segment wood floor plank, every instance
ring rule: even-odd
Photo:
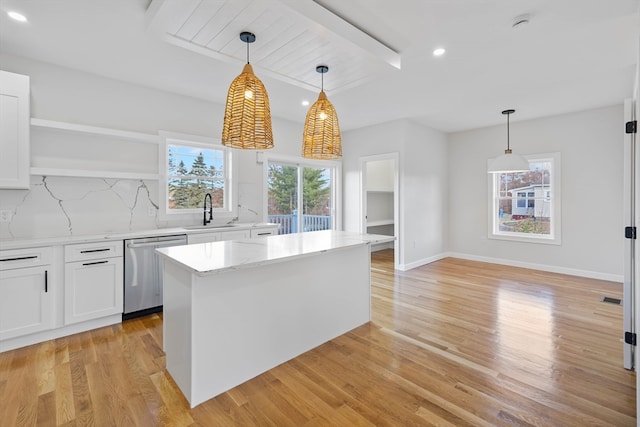
[[[623,427],[636,425],[635,402],[635,373],[622,369],[622,306],[600,302],[603,296],[622,298],[622,284],[452,258],[448,258],[405,272],[393,271],[393,250],[372,253],[372,321],[369,322],[192,409],[165,369],[165,356],[162,350],[162,313],[0,354],[0,425],[115,426],[368,426],[568,426],[587,425]]]
[[[56,383],[55,388],[56,424],[61,425],[69,422],[75,420],[75,411],[72,379],[71,372],[71,368],[69,363],[55,364],[55,377]]]

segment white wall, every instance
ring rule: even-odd
[[[157,135],[159,131],[165,131],[219,138],[223,120],[224,106],[197,99],[135,85],[24,58],[0,54],[1,69],[31,76],[31,116],[36,118],[140,132]],[[41,237],[95,232],[126,231],[173,225],[147,216],[147,206],[158,206],[158,184],[154,181],[142,183],[138,180],[110,180],[48,177],[47,181],[52,185],[49,192],[42,183],[42,177],[33,176],[31,190],[0,190],[0,209],[10,209],[16,214],[12,222],[0,224],[0,238]],[[234,150],[238,174],[234,189],[236,195],[240,187],[258,190],[251,193],[258,196],[251,209],[262,213],[254,206],[262,206],[262,188],[263,172],[262,165],[256,163],[256,152]],[[273,118],[275,148],[270,152],[295,156],[300,155],[302,125],[280,119]],[[132,211],[141,183],[151,190],[150,198]],[[140,159],[140,170],[147,171],[157,169],[157,155]],[[246,211],[240,213],[242,221],[260,221],[264,219]],[[201,218],[197,215],[190,220],[196,224]],[[106,203],[113,197],[117,203]],[[129,221],[134,215],[139,221]],[[39,131],[39,135],[46,135],[46,131]],[[69,226],[70,221],[79,225]]]
[[[399,262],[402,268],[411,268],[449,254],[577,274],[621,280],[622,266],[622,105],[543,119],[512,123],[511,134],[514,151],[523,154],[558,151],[562,152],[563,200],[562,246],[490,240],[487,236],[487,186],[486,159],[500,154],[505,147],[505,125],[445,135],[407,120],[401,120],[343,133],[343,223],[346,230],[360,230],[359,181],[359,157],[398,152],[400,160]],[[32,117],[156,134],[161,130],[212,137],[219,137],[222,123],[223,106],[188,97],[113,80],[19,57],[0,55],[3,69],[32,76]],[[0,190],[0,208],[18,212],[11,224],[0,223],[0,238],[35,237],[109,231],[123,231],[174,225],[147,216],[147,209],[158,204],[158,184],[152,181],[48,177],[46,187],[41,177],[33,176],[31,190]],[[238,175],[235,192],[241,184],[257,196],[252,207],[262,206],[263,168],[255,160],[255,152],[236,151]],[[276,146],[270,153],[297,157],[300,152],[301,125],[274,117],[273,124]],[[154,168],[155,159],[141,159],[141,169]],[[263,220],[246,211],[243,220]],[[196,224],[200,219],[198,214],[191,221]]]
[[[343,218],[345,230],[360,231],[361,212],[360,207],[360,165],[358,160],[362,157],[399,152],[399,197],[400,201],[399,216],[400,233],[398,237],[399,261],[400,269],[408,269],[442,257],[446,249],[447,171],[447,147],[445,135],[407,120],[399,120],[343,133],[343,183],[344,187]]]
[[[390,158],[385,160],[374,160],[366,162],[366,190],[382,190],[393,191],[395,170],[394,165],[394,161]]]
[[[622,281],[623,233],[622,215],[623,197],[622,189],[623,169],[623,105],[522,122],[511,122],[511,145],[514,152],[522,155],[552,152],[561,152],[562,184],[562,245],[550,245],[488,239],[487,220],[488,212],[487,159],[501,154],[506,145],[506,125],[449,134],[449,193],[457,195],[449,200],[449,249],[454,255],[509,264],[535,267],[547,270]]]

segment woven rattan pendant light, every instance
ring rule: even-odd
[[[322,75],[322,87],[318,99],[310,108],[306,116],[303,133],[303,157],[317,159],[335,159],[342,157],[341,137],[339,127],[338,118],[335,109],[331,103],[327,98],[323,88],[323,75],[330,69],[325,65],[320,65],[316,67],[316,71]]]
[[[263,84],[255,75],[249,61],[249,44],[255,42],[256,36],[251,32],[241,32],[240,39],[247,44],[247,63],[244,67],[241,74],[233,80],[229,89],[226,104],[223,127],[222,138],[223,145],[234,148],[245,149],[268,149],[274,147],[268,94]]]

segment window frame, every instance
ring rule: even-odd
[[[499,190],[498,173],[488,173],[488,224],[488,238],[494,240],[500,240],[544,244],[561,245],[561,206],[562,202],[561,185],[561,155],[558,151],[551,153],[543,153],[523,156],[529,163],[542,162],[551,162],[551,168],[549,190],[544,191],[541,197],[536,198],[534,193],[534,198],[524,197],[526,207],[530,200],[540,199],[551,204],[551,229],[549,235],[545,235],[530,233],[507,232],[498,230],[497,220],[499,212]],[[526,194],[528,190],[520,190]],[[488,159],[488,164],[494,159]]]
[[[224,187],[223,208],[214,207],[214,217],[226,219],[233,218],[236,211],[234,201],[235,197],[234,185],[236,181],[235,170],[233,166],[233,155],[231,150],[223,146],[220,139],[161,131],[159,135],[163,138],[159,155],[159,169],[160,173],[159,192],[159,218],[166,220],[184,220],[202,217],[203,208],[183,209],[170,209],[168,201],[168,179],[169,175],[168,166],[168,150],[170,145],[179,145],[199,149],[218,150],[222,152],[224,157]]]
[[[300,185],[302,178],[302,168],[306,167],[315,168],[332,168],[331,178],[332,182],[331,195],[333,204],[331,209],[332,225],[331,230],[342,230],[342,210],[341,201],[342,197],[341,190],[342,163],[338,161],[328,160],[316,160],[284,155],[265,155],[261,156],[263,163],[263,218],[268,222],[268,211],[269,163],[277,163],[288,166],[293,166],[298,167],[298,185]],[[297,191],[297,206],[303,206],[303,191]],[[299,216],[301,222],[302,215]]]

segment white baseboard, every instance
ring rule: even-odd
[[[27,335],[0,341],[0,352],[3,352],[30,345],[59,338],[70,335],[115,324],[122,322],[122,313],[87,321],[58,328],[39,332]]]
[[[443,253],[430,257],[426,258],[406,264],[398,264],[398,270],[402,271],[406,271],[440,260],[449,256],[447,253]]]
[[[371,251],[374,252],[387,249],[394,249],[394,245],[395,243],[396,242],[393,241],[389,242],[376,244],[372,244],[371,247]]]
[[[622,283],[624,279],[623,275],[612,274],[564,267],[541,264],[498,258],[488,257],[454,252],[450,252],[445,255],[451,257],[483,262],[531,269],[575,276],[604,280]]]
[[[570,275],[622,283],[624,279],[623,275],[612,274],[564,267],[541,264],[498,258],[488,257],[461,253],[453,252],[446,252],[427,258],[405,264],[399,264],[398,270],[402,271],[406,271],[449,257],[459,258],[468,260],[484,262],[510,266]]]

